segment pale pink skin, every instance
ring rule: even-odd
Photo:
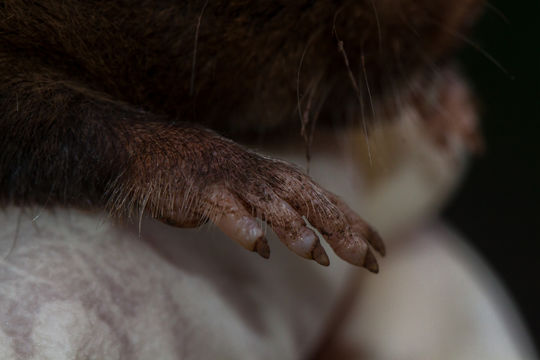
[[[149,219],[143,219],[141,240],[136,226],[117,227],[103,220],[103,214],[85,214],[69,210],[59,210],[54,214],[47,211],[12,208],[0,215],[2,255],[0,268],[0,359],[71,359],[91,357],[99,359],[209,359],[213,358],[288,359],[301,358],[311,351],[324,331],[327,322],[346,285],[349,267],[336,259],[332,267],[322,267],[314,262],[300,259],[271,236],[270,243],[275,244],[271,259],[267,260],[242,250],[215,227],[187,230],[177,229]],[[13,241],[16,233],[16,243],[6,258]]]

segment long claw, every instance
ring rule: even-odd
[[[382,239],[378,233],[374,230],[371,230],[368,236],[366,236],[366,239],[369,243],[380,255],[384,257],[386,254],[386,247]]]
[[[379,267],[376,259],[372,251],[368,250],[368,251],[365,256],[363,266],[364,267],[368,270],[373,273],[378,273],[379,271]]]
[[[256,242],[254,251],[258,253],[262,258],[268,259],[270,256],[270,249],[266,239],[264,237],[259,239]]]
[[[321,189],[315,184],[307,180],[304,187],[297,190],[305,192],[313,200],[306,202],[288,187],[284,190],[276,192],[271,188],[263,189],[263,194],[246,192],[240,193],[232,192],[222,187],[215,188],[208,199],[210,210],[208,216],[224,233],[247,249],[256,252],[264,258],[270,257],[270,249],[260,224],[254,216],[246,210],[245,204],[249,204],[252,208],[257,210],[257,215],[270,225],[280,240],[292,251],[303,258],[311,259],[324,266],[328,266],[330,261],[315,232],[306,225],[305,219],[320,232],[339,257],[354,265],[363,267],[376,274],[379,270],[377,260],[371,248],[384,256],[387,251],[380,236],[338,197]]]
[[[312,251],[311,255],[312,255],[313,260],[314,260],[321,265],[325,266],[329,266],[330,262],[328,257],[324,249],[321,245],[319,241]]]

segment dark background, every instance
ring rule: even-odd
[[[466,46],[461,57],[463,68],[480,100],[482,112],[482,124],[487,146],[485,154],[474,162],[465,181],[445,211],[445,218],[467,237],[497,273],[517,303],[538,349],[540,341],[540,256],[538,244],[540,240],[540,28],[540,0],[491,0],[483,17],[469,38],[500,63],[508,71],[509,76],[502,71],[473,46]]]

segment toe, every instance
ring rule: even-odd
[[[259,216],[265,220],[271,227],[277,236],[291,251],[300,256],[307,259],[312,259],[322,265],[328,265],[329,261],[327,256],[319,241],[318,237],[312,230],[307,227],[305,222],[301,215],[287,203],[270,190],[266,190],[265,193],[264,201],[254,196],[246,195],[246,201],[252,205],[259,212]]]
[[[354,265],[364,267],[371,271],[374,267],[373,262],[377,263],[376,260],[372,255],[367,242],[356,234],[349,230],[343,232],[336,236],[335,233],[329,233],[326,238],[328,242],[338,256],[344,260]],[[366,261],[367,257],[370,260]]]
[[[386,248],[384,243],[382,239],[379,234],[358,215],[343,201],[335,195],[327,192],[328,197],[342,212],[345,216],[353,231],[358,234],[364,239],[382,256],[386,256]]]
[[[370,249],[369,245],[382,254],[386,253],[384,245],[378,234],[357,215],[343,202],[334,195],[322,189],[308,179],[302,186],[302,191],[290,192],[287,199],[299,213],[304,214],[310,223],[321,233],[337,255],[349,263],[366,268],[375,273],[378,269],[377,261]],[[303,193],[303,198],[298,194]]]
[[[255,251],[263,257],[267,259],[271,253],[260,224],[245,208],[235,195],[223,188],[215,188],[209,197],[208,218],[230,238],[234,240],[247,249],[251,251]]]

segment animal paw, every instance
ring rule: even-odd
[[[140,195],[144,202],[143,208],[149,208],[153,216],[167,223],[181,227],[193,227],[210,220],[227,235],[245,248],[268,258],[271,252],[262,227],[262,221],[269,225],[281,241],[292,251],[303,258],[312,259],[322,265],[329,265],[329,259],[316,233],[315,228],[339,257],[352,264],[364,267],[373,272],[378,272],[378,265],[373,250],[385,255],[384,245],[378,234],[339,198],[321,187],[296,167],[286,162],[262,156],[247,150],[235,143],[211,133],[200,132],[190,138],[191,142],[173,151],[169,149],[160,153],[180,154],[172,167],[170,159],[148,160],[141,161],[147,174],[139,183],[151,185],[154,190],[149,191],[150,195]],[[157,168],[149,171],[149,166],[154,164]],[[156,182],[154,178],[159,178],[161,182]],[[185,134],[180,140],[188,138]]]

